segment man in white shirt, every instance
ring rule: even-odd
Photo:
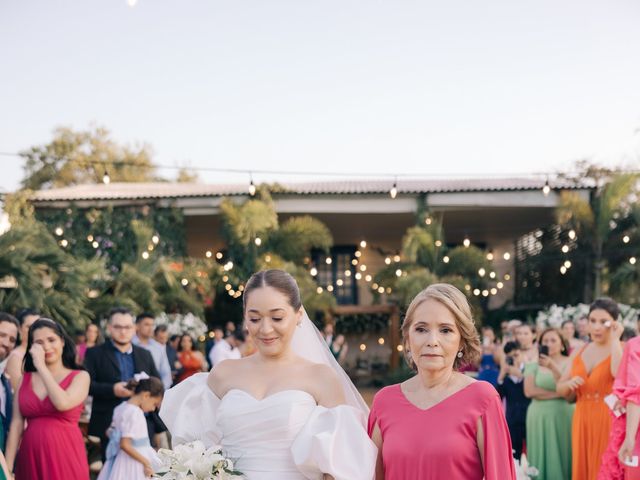
[[[172,384],[171,368],[169,364],[166,348],[154,339],[153,335],[155,323],[155,319],[152,314],[146,313],[142,313],[136,317],[136,336],[133,338],[132,343],[148,350],[151,354],[165,389],[169,389]]]
[[[3,372],[0,375],[0,449],[4,452],[12,414],[12,405],[13,397],[10,384]],[[15,347],[17,341],[19,329],[19,324],[16,318],[9,314],[4,312],[0,312],[0,360],[4,361]]]
[[[212,367],[224,360],[229,359],[238,359],[242,356],[239,348],[244,342],[244,335],[241,331],[237,330],[226,337],[217,342],[216,343],[211,350],[209,356],[210,363]]]

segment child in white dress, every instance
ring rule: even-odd
[[[117,406],[114,411],[110,432],[110,438],[106,454],[106,462],[97,480],[145,480],[152,476],[155,468],[159,465],[159,460],[155,451],[150,444],[144,413],[154,411],[161,402],[164,390],[161,380],[155,377],[149,377],[144,373],[138,374],[127,384],[127,388],[134,392],[131,398]]]

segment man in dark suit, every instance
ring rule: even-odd
[[[93,401],[88,433],[100,438],[102,454],[104,461],[108,438],[106,433],[111,423],[114,409],[123,401],[132,396],[132,391],[125,388],[128,381],[132,379],[135,373],[145,372],[150,376],[160,377],[151,355],[147,350],[132,344],[132,340],[135,334],[134,316],[127,308],[116,307],[109,312],[107,329],[110,339],[102,344],[87,350],[85,358],[85,366],[91,378],[90,393],[93,397]]]
[[[10,383],[2,371],[0,375],[0,448],[4,453],[12,415],[12,407],[13,397]],[[15,347],[18,339],[19,323],[17,319],[8,313],[0,312],[0,363],[3,363],[10,353]]]

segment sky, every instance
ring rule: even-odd
[[[0,152],[11,153],[48,142],[57,125],[83,129],[93,124],[107,127],[116,141],[131,145],[150,144],[157,165],[362,175],[487,176],[551,172],[570,168],[576,160],[585,158],[607,165],[640,166],[640,3],[636,0],[488,0],[484,2],[409,0],[141,0],[77,0],[0,0]],[[0,191],[15,190],[22,176],[21,159],[4,155],[0,157]],[[245,181],[248,175],[199,171],[201,180],[212,183]],[[316,180],[320,175],[257,174],[255,180]],[[172,168],[159,171],[169,178],[176,173]]]

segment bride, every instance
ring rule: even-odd
[[[281,270],[266,270],[254,274],[246,284],[244,292],[244,323],[257,347],[257,352],[249,357],[221,362],[211,372],[194,375],[167,392],[159,414],[170,430],[174,445],[200,439],[207,445],[220,444],[226,455],[235,461],[235,467],[250,480],[302,480],[306,479],[371,480],[374,476],[377,451],[365,431],[368,408],[346,374],[336,362],[302,307],[299,289],[293,277]]]

